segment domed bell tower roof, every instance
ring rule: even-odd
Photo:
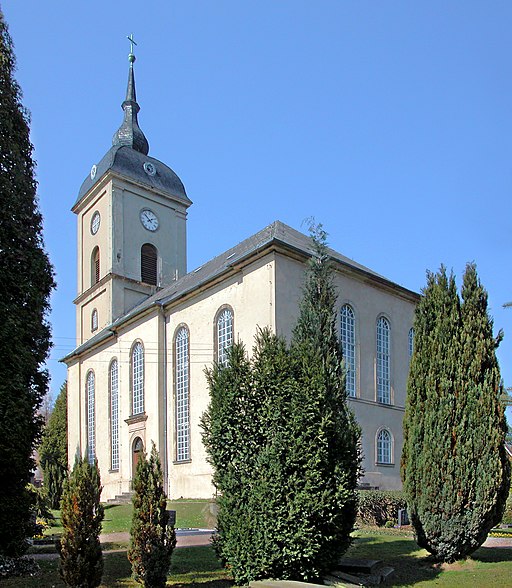
[[[180,200],[188,206],[191,202],[186,193],[183,183],[173,170],[158,160],[148,156],[149,150],[149,143],[139,126],[137,117],[140,107],[137,102],[136,97],[134,67],[135,57],[132,46],[136,44],[132,35],[128,38],[131,43],[131,50],[128,57],[129,63],[129,71],[126,97],[121,106],[124,112],[124,117],[121,125],[114,135],[111,148],[97,165],[93,165],[90,174],[83,182],[73,209],[79,204],[82,199],[97,182],[110,170],[130,179],[134,180]]]

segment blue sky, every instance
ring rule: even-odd
[[[56,271],[58,287],[51,300],[54,345],[49,362],[54,396],[65,378],[65,367],[56,361],[73,348],[75,334],[76,256],[75,216],[70,212],[82,181],[107,150],[122,119],[121,105],[126,87],[129,45],[126,36],[133,32],[138,43],[136,69],[137,95],[141,110],[138,120],[150,143],[150,154],[171,166],[182,179],[194,204],[188,212],[188,266],[190,270],[277,219],[301,230],[303,219],[313,216],[328,230],[331,247],[416,292],[425,285],[425,271],[446,264],[460,279],[467,261],[475,261],[483,284],[487,288],[495,327],[506,331],[499,355],[505,384],[512,387],[512,310],[501,306],[512,299],[510,276],[512,207],[511,201],[512,159],[512,3],[503,1],[372,1],[230,0],[86,1],[0,0],[15,43],[24,102],[31,112],[41,211],[45,220],[45,242]]]

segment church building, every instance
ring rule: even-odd
[[[134,72],[135,57],[131,52],[126,100],[122,103],[124,118],[110,149],[83,182],[73,209],[78,221],[78,293],[75,300],[77,348],[63,359],[68,367],[68,448],[71,468],[78,452],[98,461],[103,485],[103,501],[129,491],[139,455],[155,443],[162,460],[165,486],[170,498],[208,498],[215,494],[198,423],[210,400],[204,368],[224,359],[226,350],[234,340],[241,340],[251,350],[257,327],[267,327],[289,339],[297,317],[305,266],[312,249],[309,237],[280,222],[275,222],[191,272],[187,272],[187,208],[192,204],[178,175],[164,163],[148,155],[149,144],[138,124]],[[360,486],[394,489],[401,487],[399,468],[407,377],[413,346],[413,317],[418,295],[332,250],[338,299],[338,325],[347,373],[348,401],[361,426],[364,474]]]

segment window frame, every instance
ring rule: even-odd
[[[176,329],[173,339],[174,390],[175,436],[175,463],[186,463],[191,461],[191,438],[190,415],[190,330],[186,324],[180,324]]]
[[[234,341],[234,313],[233,309],[230,305],[226,304],[219,308],[215,315],[214,324],[214,360],[220,365],[227,365],[227,349],[233,345]],[[231,318],[230,331],[230,335],[222,333],[222,336],[227,339],[231,339],[230,343],[226,345],[221,350],[221,342],[220,340],[221,336],[220,325],[219,325],[221,318],[225,313],[229,313]]]
[[[119,399],[119,363],[117,358],[113,358],[109,365],[109,430],[110,452],[110,471],[119,471],[120,463],[120,450],[119,427],[120,408]],[[115,405],[114,400],[113,370],[114,365],[116,370],[115,377]]]
[[[356,314],[352,305],[348,303],[344,303],[340,309],[340,342],[342,350],[344,364],[346,372],[346,382],[347,396],[351,398],[357,398],[357,382],[358,372],[357,367],[357,323]],[[347,317],[344,314],[344,308],[351,312],[351,316]],[[344,332],[348,334],[352,341],[348,340],[344,337]],[[351,322],[351,328],[346,322]],[[347,359],[350,359],[350,366]]]
[[[95,386],[95,370],[89,369],[86,374],[85,385],[86,411],[87,425],[86,429],[87,449],[87,459],[90,464],[94,464],[96,457],[96,433],[95,429],[96,419]]]
[[[394,438],[392,432],[386,427],[382,427],[378,429],[375,438],[375,462],[377,465],[390,466],[394,466]],[[387,440],[383,441],[380,437],[385,435],[387,436]],[[384,460],[388,456],[389,461]],[[386,446],[382,445],[385,441]]]
[[[145,413],[145,353],[144,346],[141,340],[136,340],[132,345],[130,352],[130,409],[132,417],[146,414]],[[139,365],[136,365],[135,351],[141,349],[140,368],[139,373],[136,373],[136,369]]]
[[[378,317],[376,325],[376,343],[375,347],[376,357],[376,401],[381,404],[386,405],[392,405],[391,368],[391,324],[389,320],[386,316],[382,315]],[[386,329],[381,331],[381,325],[386,325]]]

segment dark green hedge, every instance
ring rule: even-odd
[[[403,492],[399,490],[393,491],[365,490],[358,490],[359,503],[358,512],[358,519],[361,523],[369,525],[384,526],[388,520],[397,523],[398,513],[398,509],[406,509],[406,504]]]

